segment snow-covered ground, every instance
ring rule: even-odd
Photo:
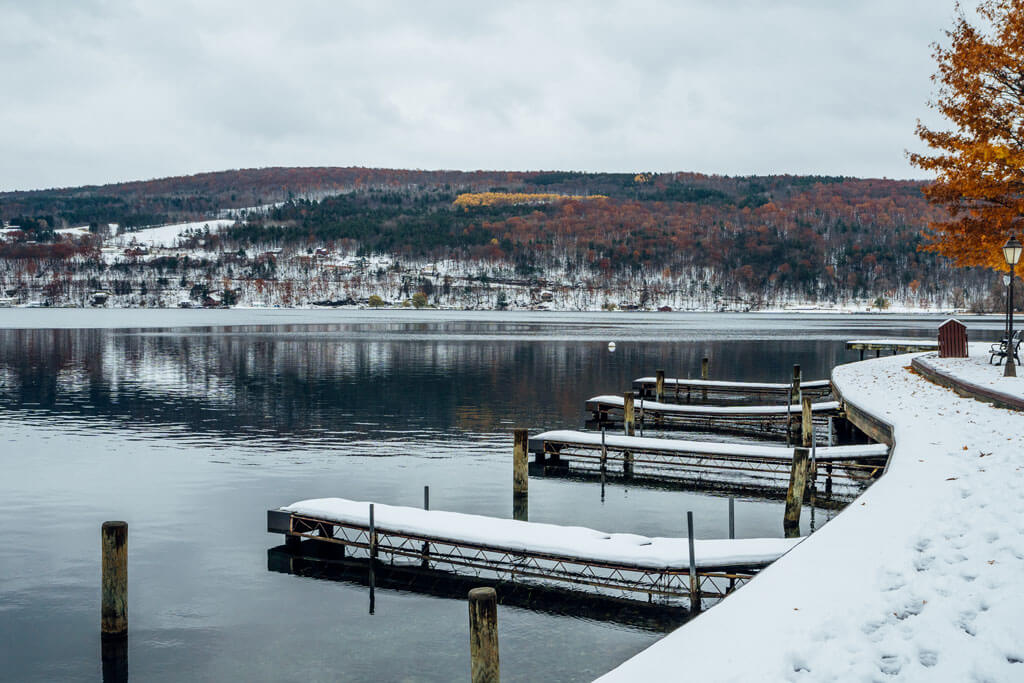
[[[940,681],[1024,681],[1024,504],[1024,413],[998,409],[931,383],[909,369],[911,354],[879,358],[837,367],[832,378],[846,398],[894,426],[895,446],[887,474],[829,523],[726,600],[603,677],[602,681],[674,680],[683,677],[719,681],[877,681],[890,679]],[[1001,374],[1002,370],[976,359],[970,372]]]
[[[1018,377],[1004,377],[1004,367],[988,363],[991,356],[989,349],[994,343],[984,342],[969,343],[969,356],[965,358],[939,358],[937,354],[926,354],[923,358],[930,367],[992,391],[1017,397],[1024,397],[1024,368],[1018,368]]]
[[[107,243],[120,247],[126,247],[133,244],[144,245],[150,247],[176,247],[183,236],[187,231],[204,231],[207,227],[211,233],[215,233],[223,227],[232,225],[235,221],[231,219],[212,219],[200,221],[167,225],[120,233]]]

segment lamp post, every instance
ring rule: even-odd
[[[1008,307],[1007,352],[1007,359],[1004,372],[1004,377],[1016,377],[1016,372],[1014,358],[1013,327],[1013,290],[1014,266],[1019,262],[1022,251],[1022,244],[1012,235],[1002,247],[1003,254],[1006,262],[1010,267],[1010,280],[1008,288]]]

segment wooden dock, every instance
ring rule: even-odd
[[[442,568],[500,580],[567,584],[615,597],[672,603],[684,600],[696,609],[704,598],[722,598],[803,539],[755,539],[695,540],[684,538],[648,538],[630,534],[611,534],[589,529],[377,504],[333,498],[304,501],[267,512],[267,532],[284,534],[288,547],[294,547],[303,539],[337,546],[342,554],[368,556],[371,568],[378,562]]]
[[[657,430],[682,429],[757,435],[763,437],[784,437],[794,430],[794,419],[798,430],[802,411],[801,405],[724,406],[684,405],[644,400],[634,402],[636,424],[644,428]],[[602,395],[586,400],[585,409],[592,417],[587,426],[599,426],[623,423],[624,396]],[[817,429],[826,426],[828,417],[839,416],[839,401],[826,401],[811,404],[812,418]]]
[[[899,354],[938,350],[938,342],[926,339],[915,339],[911,338],[899,339],[861,339],[846,341],[846,350],[860,350],[860,360],[864,360],[864,351],[875,351],[875,356],[879,357],[882,351],[887,351],[894,355]]]
[[[783,403],[789,399],[794,385],[787,383],[761,383],[665,378],[663,382],[661,403],[717,405],[756,401]],[[642,377],[634,380],[632,384],[635,395],[639,398],[657,400],[658,379],[654,377]],[[802,394],[820,400],[832,395],[830,380],[816,380],[799,384]]]
[[[628,436],[568,430],[555,430],[537,434],[529,439],[529,449],[538,464],[568,466],[571,461],[591,468],[612,467],[628,475],[638,466],[658,470],[669,476],[693,478],[715,473],[775,478],[784,485],[788,480],[795,450],[790,448],[752,444],[738,444]],[[880,475],[887,462],[889,448],[885,443],[815,448],[815,464],[809,476],[819,479],[831,486],[829,480],[834,479],[856,484],[866,483]]]

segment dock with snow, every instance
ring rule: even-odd
[[[534,454],[536,464],[568,466],[570,462],[577,462],[585,466],[607,468],[611,462],[625,474],[631,474],[636,466],[647,467],[672,476],[704,479],[717,474],[768,477],[785,480],[789,478],[794,456],[794,448],[753,444],[739,444],[629,436],[570,430],[554,430],[537,434],[529,439],[529,451]],[[815,448],[815,460],[810,476],[828,482],[833,478],[855,483],[871,481],[883,472],[890,449],[886,444],[866,444]]]
[[[482,578],[513,581],[568,584],[610,596],[672,603],[686,599],[692,606],[707,598],[721,598],[803,540],[770,538],[707,540],[653,537],[466,514],[387,505],[336,498],[305,500],[267,513],[268,532],[285,534],[286,544],[295,549],[302,540],[335,545],[342,553],[369,558],[370,570],[379,561],[471,573]]]
[[[766,402],[785,403],[789,398],[795,385],[788,383],[765,383],[722,381],[699,379],[661,378],[660,397],[659,398],[659,377],[641,377],[633,380],[632,387],[637,398],[656,400],[665,403],[715,405],[759,400]],[[822,399],[831,396],[831,383],[827,380],[801,382],[798,386],[803,395],[818,399]]]
[[[642,428],[661,429],[682,429],[752,434],[760,436],[784,436],[793,430],[794,417],[798,423],[802,412],[801,404],[742,406],[683,405],[642,399],[634,402],[630,394],[628,402],[625,396],[599,395],[585,401],[585,410],[591,414],[593,426],[630,422],[630,415],[635,410],[635,422]],[[840,415],[840,404],[837,400],[811,403],[812,418],[816,426],[826,427],[828,418]]]
[[[864,360],[864,351],[875,351],[875,356],[880,357],[882,350],[895,354],[911,353],[938,350],[938,342],[933,340],[925,339],[901,338],[891,338],[887,339],[858,339],[846,341],[846,350],[860,350],[860,360]]]

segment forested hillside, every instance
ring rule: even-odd
[[[939,210],[925,202],[919,182],[808,176],[730,177],[686,173],[640,174],[414,171],[352,168],[276,168],[225,172],[101,186],[0,194],[0,216],[7,226],[0,248],[5,289],[24,299],[41,278],[57,300],[88,299],[88,289],[118,289],[125,305],[167,305],[181,295],[227,291],[229,301],[266,300],[293,305],[323,300],[402,302],[420,292],[429,304],[468,307],[512,306],[753,309],[790,304],[842,305],[899,303],[911,307],[986,307],[995,278],[990,271],[954,269],[933,253],[921,251],[922,231]],[[131,253],[131,232],[148,226],[227,217],[234,220],[144,253]],[[112,254],[113,234],[123,251]]]

